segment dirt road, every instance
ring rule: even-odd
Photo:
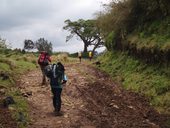
[[[123,90],[120,86],[114,84],[108,75],[94,68],[84,64],[78,64],[74,64],[66,65],[66,72],[68,76],[68,81],[67,85],[63,88],[62,97],[62,110],[65,115],[58,117],[54,116],[53,112],[52,101],[52,97],[50,89],[50,86],[41,86],[41,74],[39,70],[33,71],[21,78],[21,82],[20,86],[23,93],[31,94],[26,98],[29,102],[30,106],[30,113],[31,123],[29,124],[29,128],[165,128],[163,118],[151,107],[149,105],[148,101],[144,98],[135,93]]]

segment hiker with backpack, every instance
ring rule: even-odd
[[[78,52],[78,57],[81,64],[82,53],[80,52]]]
[[[61,116],[62,114],[60,110],[61,110],[61,95],[63,86],[66,84],[67,80],[67,76],[65,74],[65,69],[62,63],[60,62],[57,63],[52,65],[50,65],[46,66],[45,69],[45,73],[47,77],[48,77],[50,81],[51,91],[53,95],[53,103],[54,111],[56,116]]]
[[[49,64],[51,61],[51,59],[49,55],[46,51],[42,51],[39,56],[38,61],[38,63],[41,69],[42,73],[42,85],[46,84],[46,77],[44,72],[44,68],[48,65],[49,65]]]
[[[89,59],[91,62],[92,56],[92,52],[90,50],[89,55]]]

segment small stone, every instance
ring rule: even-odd
[[[29,98],[27,97],[29,96],[25,93],[22,93],[23,97]]]
[[[116,105],[113,105],[113,107],[118,109],[120,108]]]
[[[103,112],[102,111],[102,116],[107,116],[107,113]]]
[[[68,118],[69,116],[68,115],[64,115],[64,118]]]
[[[128,108],[133,109],[133,106],[128,106]]]
[[[5,93],[5,89],[0,89],[0,94],[4,95]]]
[[[102,89],[105,89],[107,87],[103,86]]]
[[[79,106],[82,108],[85,106],[83,105]]]
[[[42,115],[42,118],[46,118],[45,114],[43,117]]]
[[[7,108],[11,111],[15,111],[15,108],[11,106],[10,106]]]
[[[89,126],[82,126],[79,128],[97,128],[95,126],[91,126],[87,125]]]
[[[30,91],[28,92],[25,93],[29,96],[32,96],[32,91]]]
[[[14,97],[9,96],[7,97],[4,99],[3,98],[3,103],[4,107],[8,107],[10,105],[15,103],[14,99],[12,98]]]
[[[61,121],[57,121],[57,124],[61,124],[63,122]]]

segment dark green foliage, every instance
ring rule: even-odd
[[[23,49],[21,52],[24,54],[27,52]]]
[[[115,38],[115,34],[116,33],[113,32],[109,33],[110,34],[106,37],[105,42],[105,46],[106,46],[108,50],[112,50],[115,46],[114,42]]]
[[[73,54],[69,54],[69,57],[78,58],[78,53],[71,53]],[[82,58],[88,58],[88,52],[84,52],[86,53],[82,53]]]
[[[170,5],[170,0],[125,0],[123,1],[115,2],[111,2],[107,9],[108,9],[104,14],[99,13],[97,20],[97,24],[101,29],[101,31],[105,38],[105,44],[108,50],[113,50],[128,51],[129,55],[132,55],[143,60],[148,63],[162,63],[168,66],[170,62]]]
[[[78,57],[78,53],[71,53],[73,54],[69,54],[69,57],[77,58]]]
[[[3,48],[1,49],[0,50],[1,55],[2,54],[6,54],[6,55],[11,53],[12,51],[13,50],[9,49],[4,48],[6,49]]]
[[[108,14],[112,20],[106,19],[105,20],[107,21],[100,21],[101,22],[105,22],[110,25],[111,30],[106,30],[107,32],[112,31],[114,30],[116,33],[120,33],[118,35],[122,36],[126,36],[126,34],[130,33],[138,27],[142,27],[141,28],[145,27],[145,24],[157,20],[161,20],[165,18],[170,15],[170,4],[169,0],[128,0],[124,0],[126,1],[121,1],[117,3],[113,2],[110,3],[110,7],[109,11],[102,17],[106,17]],[[100,26],[103,28],[105,28],[105,24],[104,24]],[[102,16],[100,17],[99,15],[99,20]]]
[[[87,52],[83,53],[82,54],[82,58],[89,58],[89,53]]]
[[[39,52],[44,51],[49,52],[47,53],[52,54],[52,44],[53,43],[49,42],[43,38],[41,38],[37,40],[35,44],[37,49]]]
[[[33,41],[31,40],[25,40],[24,43],[24,49],[26,50],[30,50],[35,48],[35,45]]]
[[[100,32],[97,26],[95,25],[96,21],[94,20],[86,20],[80,19],[77,21],[73,21],[73,22],[69,20],[65,20],[66,26],[63,27],[64,30],[68,30],[70,33],[70,35],[66,37],[66,42],[70,40],[71,38],[75,36],[79,37],[79,39],[83,41],[84,45],[84,51],[82,52],[87,52],[88,50],[88,46],[92,45],[94,46],[93,51],[94,52],[96,48],[103,46],[103,42],[104,43],[101,37]]]

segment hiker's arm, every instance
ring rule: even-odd
[[[37,62],[39,64],[40,66],[40,64],[39,60],[41,55],[39,55]]]
[[[51,59],[49,55],[47,58],[50,63],[51,61]]]
[[[62,84],[65,84],[67,81],[67,76],[64,74],[62,82]]]

